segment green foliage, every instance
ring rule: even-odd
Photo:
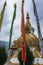
[[[33,65],[34,57],[32,51],[31,52],[28,46],[29,45],[26,45],[26,60],[25,65]],[[21,56],[22,51],[20,51],[18,55],[18,59],[20,63],[20,65],[23,65],[23,62]]]
[[[0,47],[0,65],[4,65],[4,63],[5,63],[7,59],[7,55],[5,47]]]

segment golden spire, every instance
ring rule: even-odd
[[[31,26],[29,19],[30,19],[28,12],[27,11],[26,22],[26,26]]]
[[[28,12],[27,13],[26,20],[25,31],[27,33],[31,32],[30,31],[31,25],[29,20],[30,18]]]
[[[28,12],[27,13],[26,19],[30,19]]]
[[[29,20],[30,18],[28,12],[27,13],[26,20],[25,31],[27,33],[31,33],[29,32],[34,33],[34,29],[31,25]]]

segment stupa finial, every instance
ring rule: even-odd
[[[28,11],[27,14],[26,19],[30,19]]]

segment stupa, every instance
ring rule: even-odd
[[[39,52],[39,40],[36,35],[34,34],[34,28],[31,26],[30,21],[29,19],[30,19],[29,14],[27,13],[27,16],[26,16],[26,24],[25,24],[25,38],[26,38],[26,44],[28,44],[29,47],[30,47],[30,50],[32,51],[35,58],[38,58],[37,60],[37,63],[35,63],[37,65],[39,60],[39,58],[42,58],[42,55],[40,54],[40,52]],[[18,52],[21,50],[22,47],[22,36],[19,37],[17,40],[14,40],[14,45],[12,45],[11,50],[12,51],[12,56],[14,59],[15,57],[17,58],[18,57]],[[40,62],[39,65],[40,65]],[[16,51],[16,52],[15,51]],[[15,53],[14,52],[15,52]],[[35,61],[36,62],[36,61]]]

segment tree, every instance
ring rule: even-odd
[[[7,55],[6,50],[4,46],[0,47],[0,65],[4,65],[4,63],[5,63],[7,59]]]
[[[26,54],[27,52],[26,56],[26,60],[25,65],[33,65],[34,57],[32,51],[31,52],[28,46],[29,45],[26,45]],[[22,51],[20,51],[18,55],[18,59],[20,63],[20,65],[23,65],[23,62],[21,56]]]

